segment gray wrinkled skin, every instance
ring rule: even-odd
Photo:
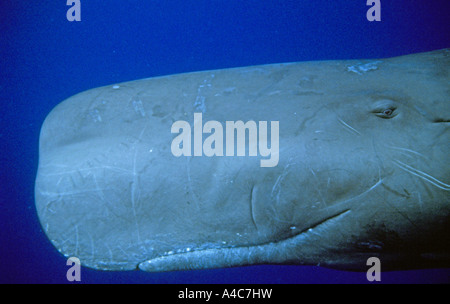
[[[84,266],[105,270],[127,270],[139,268],[146,271],[163,271],[223,267],[267,263],[312,264],[346,269],[367,270],[366,261],[370,256],[380,257],[383,269],[396,269],[449,266],[449,188],[450,51],[449,49],[388,59],[289,63],[199,72],[140,80],[93,89],[71,97],[54,108],[43,124],[40,137],[40,157],[35,189],[36,206],[43,229],[55,247],[66,256],[77,256]],[[279,165],[272,168],[260,168],[260,157],[174,157],[171,152],[171,124],[178,120],[186,120],[193,126],[193,112],[203,112],[203,120],[232,121],[280,121]]]

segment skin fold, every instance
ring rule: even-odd
[[[128,270],[163,271],[225,267],[255,264],[306,264],[353,270],[367,270],[366,262],[369,257],[379,257],[384,269],[407,269],[449,266],[449,193],[450,169],[449,148],[450,88],[449,84],[450,50],[443,50],[386,59],[287,63],[198,72],[139,80],[92,89],[69,98],[55,107],[45,120],[40,133],[39,164],[35,188],[36,207],[43,230],[57,250],[66,256],[77,256],[84,266],[104,270]],[[175,121],[185,121],[194,127],[194,113],[202,113],[203,122],[216,121],[225,126],[227,121],[279,121],[279,141],[278,162],[275,167],[260,167],[261,156],[173,156],[170,146],[176,135],[170,132]]]

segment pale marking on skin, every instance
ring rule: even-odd
[[[288,168],[293,164],[297,164],[295,163],[291,163],[289,162],[293,159],[291,158],[288,163],[284,168],[283,171],[278,177],[272,189],[271,194],[271,198],[275,197],[274,196],[274,192],[276,191],[277,192],[276,197],[276,203],[279,204],[280,199],[281,187],[280,185],[288,173]],[[280,219],[278,215],[278,211],[275,209],[273,209],[274,213],[274,219],[275,219],[279,222],[283,223],[287,223],[287,221],[284,221]],[[274,207],[272,204],[272,208]]]
[[[132,102],[133,107],[136,113],[140,114],[143,118],[144,116],[145,118],[146,114],[142,101],[140,99],[138,100],[133,99]]]
[[[258,229],[258,228],[256,224],[255,216],[254,203],[254,190],[255,186],[252,186],[250,193],[250,211],[252,219],[252,222],[256,229],[257,231]]]
[[[64,175],[59,178],[57,184],[56,182],[56,186],[59,186],[60,183],[64,177]]]
[[[280,186],[279,185],[283,179],[284,179],[288,172],[287,168],[288,169],[290,167],[291,163],[289,163],[284,167],[283,171],[278,177],[273,187],[271,193],[272,198],[276,188],[278,191],[277,197],[279,195],[280,189],[279,190]]]
[[[421,213],[422,211],[423,213],[423,203],[422,201],[420,192],[415,192],[417,191],[411,193],[413,194],[417,194],[418,201]]]
[[[373,61],[375,62],[364,63],[366,64],[359,63],[355,65],[347,67],[347,71],[356,73],[360,75],[362,75],[367,72],[373,70],[377,70],[378,68],[378,64],[382,63],[382,61]]]
[[[89,114],[94,121],[95,122],[102,122],[102,119],[99,113],[98,109],[94,108],[94,109],[89,111]]]
[[[109,166],[102,166],[100,167],[92,167],[80,169],[70,170],[62,172],[45,174],[42,174],[42,176],[53,176],[70,174],[77,173],[85,171],[97,170],[108,169],[114,171],[123,172],[129,174],[133,174],[133,172],[119,167]],[[49,167],[53,166],[59,168],[63,168],[68,167],[70,166],[51,165],[47,165],[49,166],[42,166],[41,168]]]
[[[366,191],[367,192],[368,192],[374,189],[382,183],[382,179],[379,179],[379,181],[371,187],[371,188]]]
[[[385,146],[389,148],[398,150],[412,153],[413,154],[423,157],[424,159],[428,159],[427,157],[420,153],[410,149],[397,147],[389,146]]]
[[[337,206],[345,204],[352,201],[353,200],[358,199],[362,197],[376,188],[383,183],[383,179],[381,177],[381,172],[379,168],[379,174],[378,181],[368,189],[361,193],[355,196],[340,202],[338,202],[332,206]],[[283,180],[286,174],[282,174],[286,171],[290,164],[288,164],[283,171],[283,172],[278,178],[272,190],[272,195],[273,193],[275,188],[280,186],[278,184]],[[280,219],[276,216],[276,218],[274,214],[274,219],[278,220],[278,221],[283,223],[287,223],[287,221],[284,221]],[[277,203],[279,203],[279,194],[280,190],[278,190],[277,197]],[[310,168],[311,171],[314,175],[314,171]],[[295,163],[290,163],[293,164]]]
[[[281,93],[283,91],[277,90],[275,91],[270,92],[266,95],[270,96]]]
[[[211,87],[211,81],[214,77],[216,75],[212,74],[211,74],[209,78],[203,80],[203,84],[199,85],[199,86],[197,90],[197,95],[196,99],[194,103],[194,108],[195,110],[199,110],[203,113],[207,112],[206,111],[206,103],[205,105],[206,98],[202,92],[202,91],[205,86],[207,87]]]
[[[362,134],[355,129],[349,125],[341,119],[338,117],[339,122],[349,129],[349,130],[358,135],[360,135]]]
[[[334,205],[335,206],[337,206],[345,204],[353,200],[360,198],[376,188],[377,187],[383,183],[383,178],[382,180],[381,175],[379,171],[379,179],[375,184],[365,191],[355,196],[344,201],[339,202]]]
[[[91,253],[91,259],[94,260],[95,258],[95,248],[93,239],[91,234],[89,233],[88,232],[89,239],[90,237]]]
[[[65,243],[69,241],[69,238],[68,238],[64,240],[63,240],[58,243],[58,247],[59,245],[60,247],[65,244]],[[75,228],[75,227],[70,231],[71,233],[70,232],[71,236],[73,231],[76,229]]]
[[[113,258],[113,254],[111,249],[108,245],[107,243],[104,243],[105,246],[108,250],[110,257],[110,261],[112,264],[114,260]]]
[[[55,196],[59,197],[65,195],[74,195],[87,193],[94,192],[98,192],[99,189],[95,188],[97,189],[89,189],[77,191],[71,191],[59,192],[45,191],[39,190],[40,193],[46,195],[51,196]],[[111,188],[104,188],[107,189],[113,189]]]
[[[139,224],[137,220],[136,207],[136,202],[139,201],[140,197],[140,191],[137,195],[137,199],[136,197],[136,193],[137,187],[138,179],[138,175],[136,171],[136,166],[137,154],[136,143],[141,142],[144,133],[147,127],[147,124],[142,130],[139,136],[137,141],[134,143],[133,147],[134,151],[133,164],[133,171],[132,169],[133,180],[131,184],[131,199],[133,215],[136,227],[137,237],[138,243],[141,243]]]
[[[190,171],[190,165],[191,157],[187,157],[187,174],[188,180],[189,192],[194,201],[196,205],[197,210],[201,209],[200,208],[200,206],[198,198],[195,193],[192,186],[192,183]]]
[[[78,225],[76,225],[75,228],[75,237],[76,241],[75,248],[75,256],[78,256],[79,236],[78,229]]]
[[[326,203],[321,190],[320,191],[320,187],[317,187],[317,190],[319,194],[320,198],[320,202],[323,206],[324,204],[324,208],[327,207],[327,203]],[[315,173],[313,169],[311,168],[309,168],[312,174],[313,175],[316,182],[318,184],[319,182]],[[329,188],[330,178],[328,178],[327,183],[327,189]]]
[[[96,176],[95,174],[92,174],[94,181],[94,183],[96,187],[97,192],[99,193],[100,197],[103,201],[105,201],[105,197],[103,191],[103,189],[101,189],[97,181]]]
[[[397,160],[394,160],[394,163],[400,168],[405,171],[422,179],[441,189],[445,191],[450,191],[450,185],[446,184],[431,176],[421,171],[403,163]]]
[[[358,199],[362,197],[383,183],[383,180],[381,179],[379,179],[377,183],[376,183],[371,187],[367,190],[362,193],[351,198],[347,200],[340,202],[334,206],[338,206],[349,202],[353,200]]]
[[[125,256],[129,257],[129,255],[121,246],[117,246],[117,247],[121,252],[122,250],[122,254],[123,252]]]

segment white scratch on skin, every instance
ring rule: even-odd
[[[213,74],[211,74],[209,80],[208,78],[203,80],[203,84],[199,85],[198,89],[197,90],[197,96],[195,101],[194,102],[194,107],[195,111],[200,111],[203,113],[207,112],[206,111],[206,106],[205,102],[206,98],[202,92],[203,88],[207,87],[211,87],[211,80],[216,76]]]
[[[142,102],[139,98],[139,100],[134,100],[133,99],[132,104],[136,113],[140,114],[143,117],[147,116]]]
[[[338,118],[339,122],[349,129],[349,130],[354,131],[352,132],[358,135],[360,135],[362,134],[355,129],[343,121],[342,119]]]
[[[79,236],[78,229],[78,225],[76,225],[75,228],[75,236],[76,240],[75,249],[75,256],[78,256]]]
[[[255,186],[252,186],[250,196],[251,196],[250,203],[250,211],[252,219],[253,224],[255,227],[257,231],[258,229],[258,227],[256,223],[255,208],[254,206],[255,196],[254,197]]]
[[[100,198],[104,201],[105,199],[104,194],[102,190],[98,184],[96,177],[96,175],[94,174],[92,174],[94,182],[94,183],[96,187],[97,192],[100,194]]]
[[[136,203],[139,201],[140,195],[139,189],[137,188],[138,180],[138,176],[136,168],[137,153],[136,144],[137,143],[141,142],[142,138],[147,126],[145,126],[141,132],[139,136],[137,141],[134,143],[133,147],[134,151],[133,164],[133,168],[132,172],[133,176],[133,180],[131,184],[131,199],[133,215],[136,227],[137,237],[138,243],[141,243],[139,224],[137,220],[136,207]],[[136,196],[136,192],[138,192],[137,197]]]
[[[291,159],[290,159],[288,163],[284,168],[281,174],[279,175],[272,188],[271,194],[271,198],[274,198],[274,194],[276,191],[276,204],[280,204],[281,187],[281,183],[289,172],[289,168],[292,164],[296,164],[294,163],[290,163]],[[279,217],[277,209],[272,204],[272,208],[274,213],[274,219],[282,223],[286,223],[288,222],[283,220]]]
[[[45,206],[43,209],[44,214],[47,215],[47,212],[49,212],[52,214],[56,214],[56,210],[55,212],[52,208],[52,205],[55,204],[60,203],[61,201],[65,202],[63,200],[63,196],[62,195],[58,195],[58,196],[56,199],[56,200],[52,198],[46,202]]]
[[[197,96],[197,97],[194,103],[194,107],[196,111],[201,111],[203,113],[207,112],[206,111],[205,98],[204,96]]]
[[[94,122],[102,122],[102,119],[99,113],[100,113],[98,109],[94,108],[93,110],[89,111],[89,115],[90,115]]]
[[[394,160],[394,163],[400,168],[405,171],[422,179],[439,188],[443,190],[448,191],[450,190],[450,185],[440,181],[432,176],[412,167],[401,162],[402,161]]]
[[[188,164],[187,165],[187,174],[188,180],[189,192],[194,201],[196,205],[197,210],[199,210],[199,201],[193,190],[192,185],[190,170],[190,165],[191,157],[188,157],[187,160]]]
[[[338,205],[341,205],[349,202],[356,199],[360,198],[373,190],[377,187],[382,184],[383,180],[382,180],[381,176],[379,176],[379,180],[372,186],[367,190],[362,193],[359,194],[351,198],[344,201],[338,203]]]
[[[124,250],[123,249],[121,246],[116,247],[119,248],[120,252],[121,250],[123,254],[128,257],[130,255]]]
[[[420,192],[414,192],[411,194],[417,194],[418,201],[421,213],[423,210],[423,203],[422,201]]]
[[[56,186],[59,186],[60,183],[64,177],[65,176],[61,176],[58,180],[58,183],[57,181]]]
[[[385,146],[389,148],[398,150],[407,152],[423,157],[424,159],[428,159],[427,157],[420,153],[410,149],[397,147],[389,146]],[[407,155],[406,153],[405,155]]]
[[[270,96],[281,93],[281,91],[279,90],[277,90],[275,91],[270,92],[266,95]]]
[[[289,168],[290,164],[288,164],[284,167],[283,171],[278,177],[273,187],[271,192],[271,196],[273,196],[273,195],[276,190],[278,191],[277,196],[277,201],[278,201],[280,190],[281,190],[279,185],[283,179],[284,179],[288,172],[287,169]]]
[[[382,184],[382,179],[380,179],[380,180],[367,190],[359,195],[358,195],[355,197],[351,199],[350,200],[360,197],[366,194],[374,189],[381,184]]]
[[[104,244],[105,246],[108,250],[110,257],[110,261],[112,264],[113,260],[113,254],[111,249],[106,243]]]
[[[97,189],[88,189],[76,191],[69,191],[59,192],[45,191],[39,190],[40,193],[47,196],[55,196],[59,198],[64,195],[67,196],[71,196],[79,194],[83,194],[93,192],[97,192],[100,190],[96,188]],[[107,189],[114,189],[112,188],[104,188]]]
[[[368,192],[374,189],[382,183],[382,179],[378,179],[380,180],[365,192]]]
[[[235,91],[236,87],[230,87],[226,88],[222,91],[225,93],[233,93],[231,92]]]
[[[382,168],[378,167],[378,171],[379,175],[378,173],[379,177],[377,178],[379,178],[378,182],[366,191],[366,192],[370,192],[371,191],[381,184],[382,182],[381,173],[381,169]]]
[[[88,234],[90,239],[91,251],[91,259],[93,260],[95,259],[95,255],[94,242],[91,234],[89,232]]]
[[[327,204],[322,194],[322,190],[321,192],[320,188],[317,188],[318,194],[319,192],[320,200],[321,200],[320,203],[324,205],[326,208]],[[309,168],[317,184],[319,182],[315,173],[313,169],[311,168]],[[330,178],[328,178],[327,183],[327,189],[329,188]]]
[[[86,171],[91,172],[89,171],[95,170],[108,169],[114,171],[130,174],[134,173],[132,171],[121,168],[120,167],[108,166],[104,165],[106,166],[97,167],[93,167],[85,168],[81,169],[69,170],[63,172],[53,173],[44,173],[40,175],[45,176],[51,176],[64,175],[63,178],[65,175],[79,173]],[[49,165],[47,166],[42,166],[41,169],[43,169],[48,167],[65,168],[69,166],[51,165]]]

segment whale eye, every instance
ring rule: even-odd
[[[373,104],[372,105],[372,110],[371,112],[373,113],[377,116],[384,119],[389,119],[394,117],[398,114],[396,110],[397,108],[396,104],[392,100],[386,99],[382,99],[380,100],[379,100]]]
[[[398,114],[395,112],[396,108],[394,107],[387,107],[389,108],[385,108],[376,112],[375,111],[375,115],[381,118],[387,119],[395,117]]]
[[[394,112],[393,111],[392,109],[387,109],[385,110],[384,110],[382,114],[386,116],[392,116],[390,115]]]

